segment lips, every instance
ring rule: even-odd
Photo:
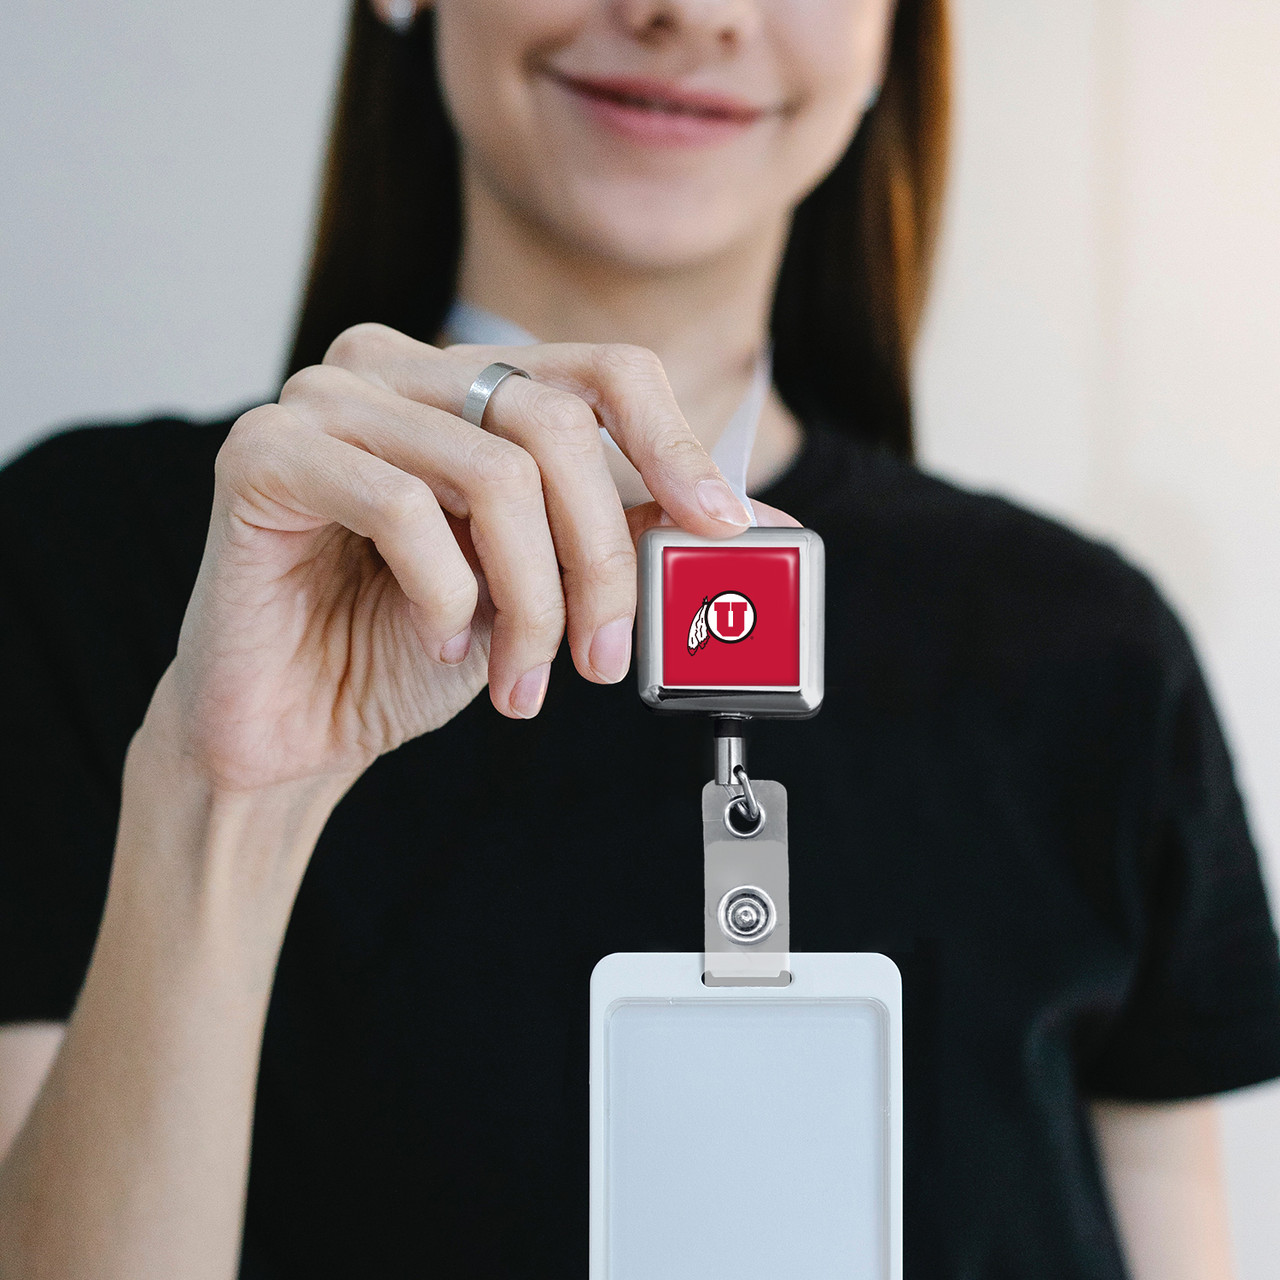
[[[585,77],[557,75],[552,77],[575,98],[599,124],[634,141],[660,145],[696,145],[722,141],[741,134],[767,114],[767,109],[728,94],[685,87],[673,82],[641,77]]]
[[[644,77],[615,77],[595,78],[560,76],[561,80],[578,92],[596,99],[638,109],[675,114],[686,114],[701,118],[751,123],[764,114],[764,108],[726,94],[683,87],[673,83]]]

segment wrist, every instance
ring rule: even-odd
[[[254,789],[230,788],[209,775],[184,749],[171,707],[165,704],[161,687],[129,747],[124,768],[120,822],[113,879],[130,885],[129,898],[151,901],[157,911],[182,916],[202,929],[231,930],[247,945],[267,951],[273,964],[304,871],[327,819],[357,775],[322,775],[280,782]]]

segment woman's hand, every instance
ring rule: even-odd
[[[551,661],[566,634],[578,672],[595,682],[617,682],[628,669],[636,586],[634,535],[666,513],[683,528],[709,537],[729,537],[745,528],[748,517],[681,415],[656,355],[633,346],[544,345],[512,349],[427,346],[381,325],[349,328],[335,340],[322,363],[290,377],[277,403],[255,408],[236,421],[217,459],[215,498],[207,545],[175,659],[161,686],[184,754],[216,788],[250,790],[322,775],[357,776],[376,756],[447,722],[488,683],[494,707],[512,717],[532,717],[541,706]],[[609,469],[598,426],[604,425],[640,473],[657,502],[624,514]],[[470,384],[484,366],[500,358],[521,366],[533,379],[507,378],[492,396],[482,430],[457,417]]]

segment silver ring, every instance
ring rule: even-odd
[[[508,376],[515,375],[529,379],[530,375],[526,371],[504,362],[494,362],[484,368],[471,385],[466,395],[462,412],[462,417],[471,424],[481,428],[486,407],[492,395],[497,388]]]
[[[758,813],[756,819],[746,818],[751,825],[749,830],[739,830],[734,824],[730,813],[739,808],[745,811],[747,802],[744,797],[738,796],[733,798],[726,804],[723,819],[725,828],[730,834],[739,839],[751,839],[758,835],[763,828],[767,815],[763,806],[758,806]]]

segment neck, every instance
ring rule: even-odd
[[[711,449],[746,392],[758,358],[767,343],[772,293],[787,228],[781,227],[710,262],[678,269],[646,270],[602,258],[552,237],[499,202],[464,166],[465,228],[458,287],[459,297],[517,323],[544,342],[628,342],[648,347],[660,357],[684,416],[704,446]],[[772,390],[761,418],[747,480],[757,488],[786,466],[799,446],[799,428]]]

